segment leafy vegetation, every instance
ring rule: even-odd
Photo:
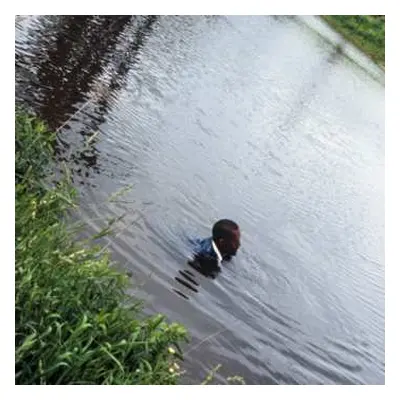
[[[182,358],[180,344],[188,338],[184,327],[176,323],[168,324],[162,315],[146,317],[142,314],[140,304],[125,294],[128,281],[126,277],[114,269],[108,254],[103,254],[98,247],[86,241],[77,242],[73,231],[68,223],[68,212],[75,207],[76,192],[65,177],[56,184],[50,185],[47,177],[51,174],[51,163],[55,138],[40,121],[17,110],[15,121],[16,134],[15,175],[15,261],[15,364],[17,384],[176,384],[181,373],[179,363]]]

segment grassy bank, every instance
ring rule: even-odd
[[[379,65],[383,67],[385,66],[385,16],[363,15],[336,15],[328,16],[320,16],[343,36],[347,40],[352,43],[374,60]]]
[[[186,330],[180,324],[168,324],[160,314],[149,318],[142,315],[140,306],[124,293],[128,283],[125,276],[113,269],[108,254],[100,254],[99,248],[87,242],[75,242],[73,230],[68,222],[68,213],[75,205],[75,195],[73,187],[66,180],[50,187],[47,179],[52,172],[51,165],[54,139],[40,122],[17,111],[15,122],[15,157],[15,310],[15,370],[17,384],[176,384],[179,377],[180,344],[186,337]]]

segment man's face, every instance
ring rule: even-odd
[[[228,259],[236,255],[237,251],[239,248],[241,243],[240,242],[240,230],[238,229],[233,232],[232,238],[228,239],[221,239],[220,246],[219,246],[221,249],[223,253],[224,258]]]
[[[230,243],[229,255],[234,256],[236,255],[237,251],[240,247],[241,244],[240,239],[240,230],[238,229],[235,231],[234,232],[233,237]]]

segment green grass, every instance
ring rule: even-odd
[[[356,46],[371,58],[379,65],[383,67],[385,66],[385,16],[367,15],[326,15],[321,17],[343,36],[343,37]]]
[[[86,241],[77,242],[68,215],[75,206],[76,197],[75,190],[65,178],[56,185],[49,185],[49,177],[52,173],[53,146],[55,137],[51,135],[40,121],[17,110],[15,121],[15,233],[15,364],[16,384],[177,384],[180,374],[179,360],[183,359],[179,345],[188,338],[184,327],[176,323],[168,324],[162,315],[147,317],[142,314],[140,304],[125,294],[128,283],[127,277],[115,270],[108,254],[100,254],[100,248]]]

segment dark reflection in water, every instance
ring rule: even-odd
[[[198,288],[197,290],[193,285],[190,284],[193,282],[190,282],[190,283],[184,280],[179,277],[175,277],[175,280],[183,285],[196,293],[198,292]]]
[[[197,286],[200,285],[195,281],[194,281],[192,277],[190,277],[194,275],[189,272],[191,271],[181,271],[180,269],[179,273],[184,277],[191,283]]]
[[[111,102],[126,83],[126,77],[135,62],[135,56],[143,44],[158,16],[139,17],[125,16],[62,16],[58,21],[29,44],[31,54],[27,57],[16,56],[16,69],[20,70],[33,63],[37,71],[33,86],[31,80],[20,82],[21,86],[19,92],[28,104],[33,107],[35,112],[42,116],[52,130],[60,131],[63,127],[63,132],[58,135],[58,146],[56,150],[59,161],[72,162],[72,170],[75,176],[88,178],[91,172],[100,173],[98,160],[99,152],[96,146],[98,139],[96,133],[104,122]],[[70,135],[80,134],[82,138],[81,145],[71,147]],[[106,70],[111,72],[107,82],[96,86],[96,81]],[[71,132],[70,125],[74,120],[81,121],[83,117],[85,122]],[[91,90],[96,90],[95,95],[90,97]],[[22,89],[28,84],[29,90]],[[127,31],[129,36],[123,34]],[[80,180],[84,185],[85,181]]]
[[[180,291],[176,289],[174,289],[172,290],[180,296],[187,300],[189,300],[189,297]]]
[[[30,62],[34,63],[36,71],[35,78],[35,85],[29,89],[36,98],[35,106],[37,112],[45,118],[51,129],[56,130],[76,111],[76,104],[87,100],[87,94],[94,80],[101,72],[103,68],[109,61],[109,55],[113,50],[119,35],[132,18],[128,16],[122,17],[114,16],[110,17],[104,16],[62,16],[54,26],[50,27],[36,40],[29,44],[31,54],[28,60],[16,60],[16,69],[21,68],[20,61],[26,63]]]
[[[175,281],[179,283],[193,292],[198,294],[200,284],[196,279],[196,275],[189,270],[180,270],[177,272],[181,275],[175,277]],[[188,261],[188,265],[190,266],[200,274],[207,278],[215,279],[218,275],[221,270],[217,271],[214,269],[210,269],[205,266],[201,266],[198,262]],[[176,293],[188,300],[189,300],[189,296],[185,295],[180,291],[174,288],[173,289]],[[179,276],[181,276],[185,279],[183,279]]]

